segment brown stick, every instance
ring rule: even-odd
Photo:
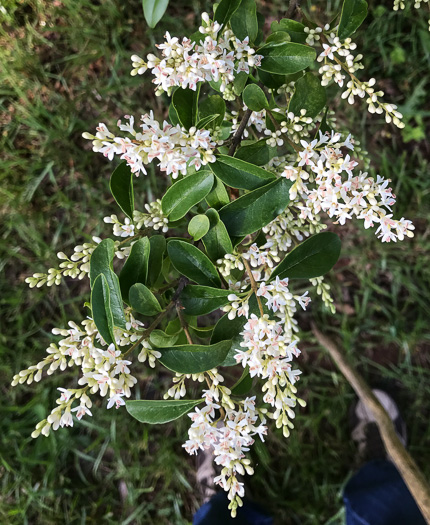
[[[373,413],[379,430],[387,452],[400,473],[421,511],[427,523],[430,524],[430,487],[416,463],[404,447],[395,431],[393,423],[387,413],[361,375],[354,370],[331,339],[323,334],[312,323],[312,330],[317,340],[328,352],[337,366],[354,390],[359,398]]]
[[[239,146],[242,139],[242,135],[248,122],[252,112],[249,108],[245,112],[243,117],[237,130],[236,131],[234,136],[233,136],[231,145],[229,149],[228,155],[233,156],[237,147]]]

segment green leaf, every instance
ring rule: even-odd
[[[137,283],[147,284],[148,274],[148,266],[150,254],[150,243],[149,238],[145,237],[140,239],[133,244],[129,255],[120,273],[119,279],[122,295],[125,302],[129,303],[129,291],[132,286]]]
[[[204,372],[220,365],[225,360],[231,345],[231,341],[222,341],[213,345],[181,345],[160,349],[162,355],[159,361],[167,368],[175,372],[186,374],[195,374]]]
[[[311,47],[295,43],[272,43],[264,46],[259,49],[257,53],[263,56],[261,63],[260,69],[269,73],[278,74],[292,74],[303,70],[310,66],[315,61],[316,55],[316,51]]]
[[[196,126],[198,130],[203,129],[205,129],[210,127],[209,124],[210,124],[219,117],[219,114],[213,114],[199,120]]]
[[[219,95],[212,95],[203,100],[199,105],[199,119],[211,117],[215,114],[219,114],[216,118],[212,127],[216,127],[221,125],[224,119],[226,109],[226,105],[224,99]]]
[[[280,178],[262,187],[252,191],[244,195],[230,203],[220,210],[219,214],[221,219],[224,223],[230,236],[241,237],[253,233],[266,225],[276,218],[287,206],[289,202],[289,189],[292,183],[284,178]]]
[[[250,375],[248,365],[243,371],[242,375],[236,383],[231,389],[231,394],[237,396],[243,396],[247,394],[251,389],[253,384],[253,380]]]
[[[368,3],[364,0],[344,0],[342,8],[340,20],[338,28],[337,35],[341,41],[342,41],[351,36],[359,27],[367,16]]]
[[[326,103],[326,90],[321,84],[321,80],[311,73],[309,72],[296,81],[294,93],[290,100],[288,108],[288,112],[293,112],[295,116],[300,116],[300,110],[305,108],[307,117],[315,118],[322,110]]]
[[[241,0],[221,0],[216,9],[214,18],[221,26],[225,26],[230,20],[232,16],[239,7],[241,3]]]
[[[90,265],[90,284],[92,289],[95,280],[100,274],[104,275],[108,283],[110,294],[110,301],[114,324],[116,326],[123,328],[126,326],[126,321],[123,308],[123,304],[118,276],[113,271],[112,263],[115,252],[115,243],[110,239],[105,239],[98,244],[91,256]]]
[[[266,44],[271,43],[279,43],[288,42],[292,41],[290,36],[287,32],[281,31],[276,31],[269,35],[266,40]]]
[[[153,316],[159,314],[162,310],[158,301],[152,292],[144,285],[140,283],[136,283],[131,287],[129,292],[130,304],[133,309],[139,313],[146,316]]]
[[[153,286],[156,282],[161,272],[163,259],[164,254],[166,250],[166,241],[163,235],[155,235],[149,238],[150,246],[148,265],[147,284]]]
[[[242,95],[243,101],[250,110],[258,112],[264,109],[269,109],[269,105],[267,101],[266,97],[262,89],[258,85],[254,84],[250,84],[245,87]]]
[[[271,28],[272,32],[277,32],[282,31],[288,33],[290,37],[292,42],[301,43],[305,44],[307,35],[304,31],[305,26],[301,23],[290,19],[282,19],[279,21],[275,21],[271,24]]]
[[[188,228],[188,232],[195,242],[199,240],[208,232],[210,226],[210,222],[207,216],[201,214],[193,217],[189,223]]]
[[[174,109],[173,103],[170,103],[169,108],[168,114],[170,122],[173,126],[181,125],[179,120],[178,115],[175,108]]]
[[[267,164],[271,159],[277,155],[277,147],[268,146],[266,141],[267,140],[264,139],[248,144],[241,143],[245,145],[243,145],[236,151],[235,158],[246,161],[251,164],[258,166],[262,166]],[[270,174],[267,171],[266,174]]]
[[[101,273],[95,280],[91,292],[91,309],[94,322],[99,332],[107,344],[115,343],[115,340],[113,330],[114,325],[112,313],[110,306],[110,291],[106,277]]]
[[[215,326],[211,339],[211,344],[215,344],[224,341],[229,341],[231,345],[230,349],[224,361],[221,366],[235,366],[237,363],[234,357],[238,350],[244,350],[239,344],[244,340],[240,333],[248,320],[244,317],[236,317],[232,320],[228,319],[228,314],[226,314],[220,318]]]
[[[189,175],[173,184],[164,195],[161,202],[163,212],[171,221],[175,221],[185,216],[188,211],[194,206],[202,201],[211,190],[214,182],[213,174],[208,170],[201,170],[193,174]]]
[[[218,209],[222,207],[230,202],[229,196],[225,187],[221,180],[214,176],[214,184],[211,190],[205,199],[209,206]]]
[[[263,169],[235,157],[231,157],[227,155],[218,155],[216,163],[210,163],[210,168],[218,178],[222,180],[226,185],[235,188],[252,190],[268,184],[276,178],[272,173],[268,172]]]
[[[234,81],[233,82],[233,89],[236,96],[240,96],[243,91],[244,88],[249,77],[249,74],[244,71],[240,71],[235,77]]]
[[[233,15],[230,22],[234,35],[242,41],[248,36],[251,45],[256,38],[258,33],[258,23],[256,9],[256,4],[255,0],[242,0],[239,7]]]
[[[134,202],[133,181],[133,174],[130,168],[124,160],[116,169],[115,169],[110,178],[110,190],[117,203],[123,212],[133,221]]]
[[[142,0],[143,11],[145,19],[150,28],[154,28],[160,20],[164,14],[168,6],[169,0]]]
[[[202,285],[220,287],[221,283],[219,275],[215,267],[208,257],[204,254],[195,246],[183,241],[177,240],[173,240],[168,242],[167,248],[169,256],[173,265],[177,271],[192,280]]]
[[[271,89],[278,89],[283,85],[287,83],[287,75],[279,75],[268,73],[258,68],[258,76],[259,80],[263,83],[263,85]]]
[[[208,209],[206,214],[210,221],[210,228],[207,234],[203,237],[202,241],[208,255],[211,260],[216,261],[228,253],[232,253],[233,249],[233,246],[224,223],[220,220],[218,212],[214,209]]]
[[[186,286],[181,294],[180,299],[182,305],[185,309],[185,313],[189,315],[195,315],[199,316],[208,314],[220,308],[229,302],[227,298],[230,293],[230,290],[221,289],[204,286],[189,285]]]
[[[311,237],[292,250],[278,265],[275,269],[270,278],[270,282],[278,276],[280,279],[291,278],[303,278],[308,279],[318,277],[324,274],[330,270],[339,258],[341,247],[341,243],[339,238],[336,234],[329,232],[322,232]]]
[[[155,424],[163,424],[177,419],[186,414],[196,406],[202,402],[202,400],[182,400],[169,399],[167,400],[130,400],[126,401],[126,408],[129,414],[140,422],[142,423]]]
[[[188,129],[196,125],[198,116],[198,100],[200,87],[200,83],[198,83],[196,91],[189,89],[178,88],[173,92],[172,99],[172,103],[176,112],[181,125]]]
[[[161,330],[157,329],[152,331],[149,338],[152,345],[158,348],[169,347],[175,345],[178,339],[178,334],[169,335]]]

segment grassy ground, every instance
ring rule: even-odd
[[[204,4],[196,0],[172,4],[161,27],[149,32],[143,19],[140,0],[68,1],[10,2],[9,19],[5,19],[0,35],[0,151],[0,202],[2,233],[0,240],[0,308],[2,312],[0,338],[2,401],[0,408],[0,523],[188,524],[199,501],[193,493],[193,465],[181,450],[187,423],[147,429],[121,411],[113,413],[97,408],[91,421],[34,441],[28,435],[55,400],[55,389],[73,378],[66,372],[60,379],[53,377],[40,384],[11,389],[8,385],[14,373],[37,360],[51,340],[50,329],[81,318],[86,289],[81,283],[68,283],[55,289],[28,290],[23,278],[54,264],[56,251],[70,252],[74,245],[102,232],[99,217],[117,211],[108,193],[108,177],[113,166],[88,150],[80,135],[100,121],[113,122],[125,113],[138,113],[152,108],[161,115],[161,101],[153,97],[148,79],[129,77],[129,54],[154,46],[166,29],[178,35],[192,31]],[[418,233],[411,243],[381,245],[372,234],[355,225],[340,229],[343,239],[342,258],[330,278],[339,311],[332,318],[314,301],[310,316],[337,339],[369,381],[392,390],[401,403],[410,433],[410,451],[430,477],[430,408],[429,255],[430,186],[428,176],[429,145],[425,140],[429,107],[424,107],[429,86],[430,36],[425,15],[392,13],[388,3],[373,8],[358,42],[365,55],[366,75],[378,77],[388,98],[402,106],[408,125],[401,134],[363,111],[339,106],[339,119],[357,135],[370,152],[374,169],[392,179],[398,199],[397,213],[413,219]],[[274,514],[279,524],[342,524],[341,488],[354,470],[354,450],[347,427],[348,406],[354,398],[352,391],[309,334],[310,315],[301,318],[304,334],[301,389],[309,405],[298,414],[296,428],[287,442],[275,432],[268,441],[268,449],[258,447],[253,454],[257,467],[248,491]],[[141,397],[165,380],[141,376]],[[311,14],[323,22],[322,5],[333,11],[339,2],[319,2]],[[260,2],[267,15],[283,9],[275,3]],[[156,184],[153,176],[144,190],[150,198]]]

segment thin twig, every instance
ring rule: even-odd
[[[396,466],[414,498],[420,509],[427,523],[430,524],[430,487],[426,480],[413,459],[404,447],[397,434],[393,422],[361,375],[350,365],[332,340],[318,330],[314,324],[312,324],[312,330],[317,340],[328,352],[338,367],[360,399],[368,408],[372,412],[374,416],[387,452]]]
[[[258,291],[258,287],[256,282],[253,276],[251,267],[250,266],[248,261],[244,258],[242,258],[245,268],[250,279],[251,285],[251,287],[256,297],[261,316],[263,317],[264,316],[264,312],[260,297],[257,294]]]
[[[180,304],[179,300],[177,300],[175,305],[178,316],[181,326],[185,333],[187,340],[190,345],[194,344],[188,329],[188,325],[184,318],[181,310],[183,309],[182,305]]]
[[[235,135],[233,136],[231,145],[229,149],[228,155],[233,156],[242,139],[242,135],[249,120],[251,116],[252,112],[250,109],[247,109],[244,114],[239,126],[235,133]]]

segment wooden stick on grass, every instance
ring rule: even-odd
[[[428,525],[430,525],[430,487],[416,463],[404,447],[395,431],[393,423],[387,413],[361,375],[357,373],[347,361],[338,348],[332,339],[321,333],[316,326],[312,323],[312,330],[317,340],[327,351],[337,366],[356,393],[359,398],[367,407],[374,414],[379,431],[387,452],[390,456],[410,491],[421,511]]]

